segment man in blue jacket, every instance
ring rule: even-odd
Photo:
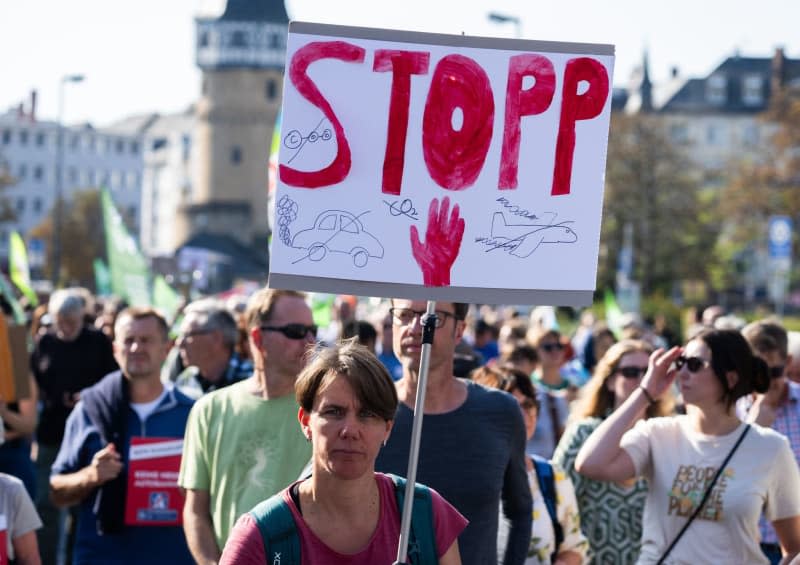
[[[52,500],[59,506],[80,505],[73,562],[77,564],[170,563],[193,563],[180,525],[127,525],[124,520],[128,481],[129,454],[132,438],[139,437],[182,439],[193,401],[173,388],[164,386],[160,379],[160,369],[169,349],[166,320],[154,310],[147,308],[128,308],[120,314],[115,325],[114,353],[121,370],[108,375],[97,384],[81,392],[81,399],[67,420],[63,442],[53,467],[50,484]],[[181,508],[177,508],[175,519],[181,514]]]

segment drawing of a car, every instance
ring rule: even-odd
[[[351,213],[343,210],[327,210],[318,215],[313,227],[299,231],[293,237],[291,243],[292,248],[308,250],[308,258],[313,261],[320,261],[329,253],[345,253],[352,256],[354,265],[359,268],[365,266],[370,258],[384,258],[384,248],[377,238],[365,230],[360,220]]]

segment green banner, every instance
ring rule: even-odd
[[[108,267],[102,259],[96,258],[93,262],[93,267],[95,279],[96,294],[99,296],[109,296],[112,294],[111,277]]]
[[[618,305],[615,294],[612,290],[607,288],[604,294],[605,316],[607,325],[617,338],[619,339],[620,333],[622,329],[622,312]]]
[[[127,301],[131,305],[142,306],[151,304],[148,282],[149,271],[145,257],[141,254],[135,241],[128,231],[107,190],[103,189],[101,193],[101,202],[106,239],[111,288],[112,293]]]
[[[0,294],[11,307],[14,319],[17,324],[25,324],[27,318],[23,308],[15,296],[12,286],[6,277],[0,272]],[[0,315],[3,315],[1,310]]]
[[[335,299],[335,295],[330,294],[314,293],[311,299],[311,307],[314,324],[321,328],[325,328],[329,326],[332,320],[332,312]]]
[[[9,238],[9,273],[11,280],[17,287],[27,298],[30,304],[37,306],[39,302],[36,294],[31,285],[29,267],[26,248],[23,240],[19,233],[12,231]]]
[[[161,275],[156,275],[154,280],[153,293],[153,306],[158,309],[164,314],[168,321],[174,317],[180,306],[182,298],[180,294],[171,287]]]

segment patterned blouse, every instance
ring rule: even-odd
[[[564,539],[557,552],[573,551],[585,558],[588,547],[588,543],[581,530],[577,504],[572,483],[563,470],[554,464],[554,474],[556,494],[556,515],[564,534]],[[555,535],[551,519],[539,487],[535,467],[528,474],[533,501],[533,528],[526,565],[550,564],[555,544]]]
[[[599,565],[633,565],[639,556],[642,530],[642,517],[648,488],[646,479],[638,479],[631,487],[625,487],[613,482],[596,481],[584,477],[575,471],[574,464],[578,452],[586,440],[603,420],[599,418],[587,418],[569,426],[563,435],[554,454],[553,461],[564,469],[572,481],[580,514],[581,528],[589,543],[589,563]]]

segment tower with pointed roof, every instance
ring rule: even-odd
[[[217,18],[201,17],[196,18],[196,62],[202,72],[201,96],[196,105],[192,152],[194,183],[180,210],[175,227],[176,245],[180,246],[197,235],[232,238],[242,245],[266,251],[268,160],[273,128],[281,102],[288,18],[283,0],[227,0],[224,12]]]

